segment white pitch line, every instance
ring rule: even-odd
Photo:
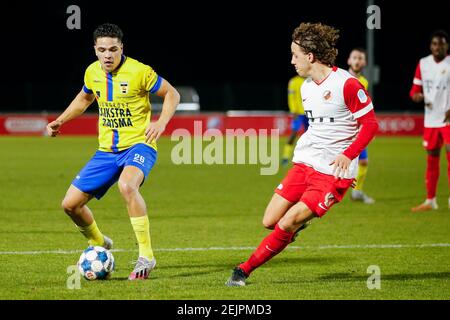
[[[444,247],[450,247],[450,243],[437,243],[433,244],[383,244],[361,245],[333,245],[311,246],[290,246],[286,249],[326,250],[327,249],[392,249],[415,248]],[[208,247],[204,248],[200,247],[196,248],[165,248],[155,249],[155,251],[166,252],[180,252],[184,251],[188,252],[193,251],[234,251],[253,250],[257,248],[253,247],[250,247]],[[29,255],[52,254],[72,254],[81,253],[83,250],[62,250],[57,250],[26,251],[0,251],[0,255]],[[112,252],[134,252],[138,249],[113,249]]]

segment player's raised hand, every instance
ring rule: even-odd
[[[342,154],[341,154],[337,156],[335,160],[330,163],[330,165],[333,165],[333,174],[335,178],[344,178],[346,174],[351,163],[351,160],[346,156]]]
[[[49,123],[46,128],[47,128],[47,132],[49,136],[54,137],[59,133],[59,130],[62,125],[62,122],[57,120],[56,120]]]
[[[145,132],[146,138],[146,143],[151,143],[154,139],[156,142],[161,135],[164,131],[165,129],[165,125],[164,125],[158,121],[154,122],[151,122],[147,128]]]

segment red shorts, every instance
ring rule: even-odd
[[[443,143],[448,144],[450,144],[450,125],[446,125],[448,126],[437,128],[424,128],[423,143],[423,145],[426,150],[430,150],[439,149],[442,147]]]
[[[308,166],[301,164],[294,164],[293,168],[291,169],[281,183],[275,190],[275,192],[290,202],[304,202],[314,214],[321,217],[330,209],[333,204],[340,202],[343,198],[346,192],[351,186],[354,179],[338,179],[333,176],[321,173]]]

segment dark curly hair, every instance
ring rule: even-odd
[[[292,35],[292,41],[298,45],[299,45],[303,52],[307,54],[311,52],[320,63],[330,66],[334,65],[335,60],[339,51],[335,48],[339,35],[339,30],[327,25],[319,23],[301,23],[300,26],[295,29]]]
[[[449,37],[448,33],[444,30],[436,30],[432,33],[431,38],[431,40],[436,37],[438,38],[445,39],[445,42],[449,43]]]
[[[122,31],[117,25],[109,23],[104,23],[96,28],[93,34],[93,38],[94,42],[96,42],[98,38],[104,37],[117,38],[121,43],[123,38],[123,33]]]

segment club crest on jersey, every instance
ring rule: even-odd
[[[330,90],[326,90],[323,94],[323,99],[325,100],[329,100],[331,97],[331,92]]]
[[[368,98],[363,89],[359,89],[357,93],[358,98],[361,103],[366,103]]]
[[[121,93],[123,94],[127,94],[128,92],[128,82],[122,82],[120,83]]]

